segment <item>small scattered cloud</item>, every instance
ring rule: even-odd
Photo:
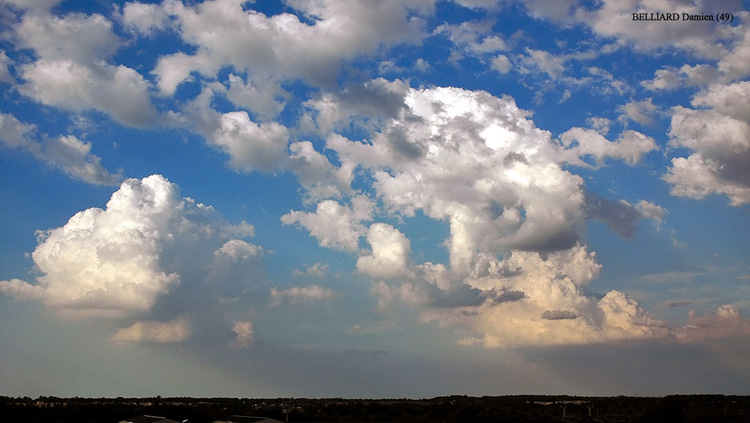
[[[312,301],[316,301],[335,298],[341,294],[330,289],[319,286],[315,284],[311,284],[303,287],[293,287],[281,290],[275,288],[271,288],[270,297],[272,301],[272,305],[278,305],[284,303],[288,303],[292,304],[301,302]]]
[[[293,269],[292,272],[293,275],[298,277],[321,278],[325,277],[328,273],[329,269],[329,265],[318,262],[303,269]]]
[[[315,212],[292,211],[281,218],[282,223],[288,225],[297,224],[306,229],[316,238],[321,246],[348,251],[358,251],[359,238],[366,233],[366,229],[361,222],[372,219],[372,203],[365,197],[353,197],[351,208],[333,200],[326,200],[317,204]]]
[[[36,126],[20,122],[14,115],[0,113],[0,142],[11,148],[16,148],[28,152],[37,159],[59,169],[73,178],[96,185],[118,185],[122,179],[121,174],[114,174],[106,170],[101,164],[101,158],[91,153],[92,145],[70,135],[53,138],[43,135],[38,135]]]
[[[651,220],[658,230],[660,229],[664,216],[668,213],[665,208],[645,200],[641,200],[634,206],[640,213],[644,218]]]
[[[264,250],[260,247],[242,240],[238,240],[229,240],[217,250],[214,253],[215,258],[219,259],[223,257],[233,261],[245,260],[261,256]]]
[[[457,24],[444,24],[438,27],[434,33],[445,33],[450,40],[462,53],[474,56],[480,57],[486,54],[491,54],[510,49],[505,41],[495,33],[493,33],[492,28],[495,22],[491,20],[479,20],[477,21],[468,21]]]
[[[390,225],[382,223],[376,223],[370,226],[367,236],[367,240],[372,249],[372,254],[368,255],[360,256],[357,262],[357,270],[362,273],[378,278],[393,278],[406,275],[409,256],[411,250],[409,241],[404,234]]]
[[[428,72],[431,70],[431,66],[429,62],[427,60],[420,58],[419,58],[415,61],[414,65],[414,69],[420,72]]]
[[[545,74],[553,81],[560,79],[566,69],[565,62],[567,58],[560,56],[556,56],[546,51],[527,48],[526,51],[526,55],[522,57],[521,64],[521,72],[524,73],[534,71],[541,72]]]
[[[653,102],[651,98],[640,101],[632,101],[620,107],[619,109],[622,113],[618,119],[621,123],[625,124],[629,121],[633,121],[645,126],[654,126],[656,122],[654,117],[658,117],[664,114]]]
[[[192,330],[190,323],[187,319],[176,319],[168,322],[152,321],[139,321],[128,327],[119,330],[113,335],[112,340],[118,342],[173,343],[183,342],[190,337]]]
[[[675,90],[687,86],[705,86],[717,82],[721,80],[721,74],[717,67],[705,64],[691,65],[687,64],[678,69],[671,68],[656,70],[654,80],[641,81],[641,85],[648,90],[653,91],[658,91],[662,90],[667,91]]]
[[[509,59],[506,55],[501,54],[492,59],[491,66],[492,68],[501,74],[505,74],[509,73],[512,68],[512,64]]]
[[[676,331],[677,339],[682,342],[698,342],[706,340],[715,340],[725,338],[735,338],[740,337],[745,338],[750,335],[750,320],[746,318],[741,317],[737,309],[731,304],[721,305],[714,313],[708,313],[701,315],[697,315],[692,310],[689,314],[689,319],[688,324]]]
[[[653,80],[646,81],[642,81],[641,85],[647,89],[652,91],[661,90],[672,90],[677,88],[683,83],[677,71],[670,69],[660,69],[655,72],[655,76]]]
[[[570,158],[570,164],[589,166],[583,159],[591,156],[595,161],[597,166],[603,165],[606,158],[620,159],[632,166],[638,164],[644,155],[649,152],[657,149],[654,139],[637,131],[627,130],[621,133],[616,141],[610,141],[598,132],[593,130],[575,127],[561,134],[559,138],[563,146],[577,154]]]
[[[236,336],[230,343],[230,347],[238,349],[243,349],[248,347],[252,342],[254,338],[254,333],[253,326],[252,322],[248,321],[235,321],[232,330]]]

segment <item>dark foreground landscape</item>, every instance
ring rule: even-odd
[[[656,398],[644,397],[586,397],[521,395],[517,396],[482,397],[452,396],[418,400],[405,399],[288,399],[184,398],[60,398],[54,397],[24,398],[0,397],[0,416],[7,422],[67,422],[108,423],[131,422],[135,423],[206,422],[268,423],[283,422],[550,422],[750,422],[750,396],[698,395],[679,395]]]

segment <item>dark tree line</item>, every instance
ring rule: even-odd
[[[0,415],[3,421],[16,422],[52,422],[115,423],[125,419],[145,414],[163,416],[174,420],[195,423],[209,422],[233,415],[263,416],[282,421],[288,417],[290,423],[315,422],[324,423],[390,423],[535,422],[606,422],[639,423],[643,422],[688,423],[718,422],[741,423],[750,421],[750,396],[682,395],[657,398],[627,397],[524,396],[482,397],[454,396],[418,400],[410,399],[310,399],[166,398],[60,398],[54,397],[24,398],[0,397]]]

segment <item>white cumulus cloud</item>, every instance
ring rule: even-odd
[[[126,27],[132,30],[148,36],[165,27],[169,22],[169,15],[165,9],[159,5],[135,2],[129,2],[123,6],[122,13],[122,20]]]
[[[119,342],[135,342],[158,343],[174,343],[184,341],[190,337],[192,330],[190,323],[187,319],[176,319],[168,322],[152,321],[139,321],[128,327],[120,329],[113,335],[112,340]]]
[[[683,342],[698,342],[703,340],[720,339],[726,337],[738,337],[746,339],[750,334],[750,319],[741,317],[737,309],[732,304],[726,304],[717,308],[715,312],[698,315],[692,311],[689,314],[688,324],[676,331],[677,339]]]
[[[352,169],[345,167],[337,168],[333,166],[325,155],[317,151],[310,141],[301,141],[290,144],[289,167],[296,174],[301,185],[306,189],[307,199],[312,200],[319,200],[332,197],[339,197],[343,193],[352,193],[351,187]]]
[[[372,254],[360,257],[357,261],[357,270],[361,272],[377,278],[392,278],[405,275],[407,271],[409,253],[410,253],[410,243],[406,236],[398,230],[390,225],[382,223],[375,223],[370,226],[367,236],[367,240],[372,249]]]
[[[213,209],[180,196],[179,188],[159,174],[140,179],[125,180],[108,202],[105,209],[91,208],[77,213],[62,227],[51,229],[40,234],[39,243],[32,255],[36,267],[41,274],[33,284],[18,280],[0,281],[0,291],[17,298],[41,300],[45,305],[66,315],[120,318],[143,313],[151,309],[157,299],[175,289],[181,282],[180,268],[207,260],[196,255],[197,246],[203,244],[211,245],[224,236],[223,229],[225,224]],[[222,255],[237,256],[257,254],[258,248],[240,241],[226,243],[219,251]]]
[[[155,70],[161,91],[170,94],[195,71],[207,76],[213,76],[222,68],[229,66],[263,80],[272,77],[282,80],[301,79],[317,84],[328,84],[334,80],[343,62],[358,55],[374,53],[379,46],[400,42],[418,41],[421,35],[422,20],[409,18],[411,13],[422,15],[431,13],[434,1],[399,1],[391,0],[374,3],[360,0],[349,1],[331,0],[316,1],[298,0],[288,2],[309,24],[290,12],[267,17],[262,13],[243,10],[242,2],[234,0],[220,0],[189,7],[177,2],[169,2],[162,5],[167,14],[175,19],[180,36],[187,42],[198,47],[194,54],[177,53],[160,58]],[[154,26],[148,25],[144,30],[151,32]]]
[[[492,68],[502,74],[507,74],[511,70],[512,66],[511,62],[506,55],[501,54],[492,59]]]
[[[240,349],[247,348],[253,340],[254,336],[254,331],[252,322],[248,321],[236,321],[233,326],[232,330],[236,335],[235,339],[231,340],[230,347]]]
[[[97,156],[90,153],[92,145],[81,140],[71,135],[54,138],[37,135],[35,126],[21,122],[12,115],[0,113],[0,141],[9,147],[22,149],[32,154],[35,158],[59,169],[74,178],[90,183],[100,185],[116,185],[122,179],[120,175],[110,173],[101,164],[101,159]]]
[[[298,224],[308,230],[311,236],[316,237],[321,246],[348,251],[357,251],[359,243],[359,238],[365,234],[367,228],[360,222],[372,220],[372,203],[365,197],[353,197],[351,208],[333,200],[325,200],[317,204],[315,212],[293,211],[281,217],[282,224]]]
[[[583,157],[590,156],[594,158],[597,164],[601,166],[606,158],[615,158],[624,160],[628,165],[637,165],[645,154],[656,149],[656,143],[652,138],[634,130],[628,130],[620,134],[617,140],[613,142],[609,141],[597,131],[580,128],[573,128],[560,135],[560,139],[567,148],[576,152],[576,156]],[[570,161],[575,164],[583,164],[583,162],[575,159]]]
[[[641,101],[632,101],[622,106],[621,109],[623,113],[618,120],[624,122],[628,119],[636,122],[642,125],[651,126],[655,123],[654,117],[659,116],[661,112],[656,105],[654,105],[651,98]]]
[[[107,62],[120,46],[121,40],[112,32],[112,23],[100,15],[69,14],[62,17],[53,16],[46,13],[28,13],[15,29],[21,46],[34,49],[38,60],[20,67],[20,74],[26,82],[19,87],[20,92],[40,102],[77,112],[94,109],[108,114],[117,121],[130,126],[142,127],[154,124],[157,113],[150,101],[148,82],[135,70],[122,65],[112,65]]]
[[[256,245],[246,242],[246,241],[234,239],[228,241],[217,250],[214,253],[215,258],[225,257],[231,260],[245,260],[256,257],[262,254],[262,248]]]
[[[288,131],[284,126],[275,122],[265,123],[254,123],[245,111],[224,113],[220,119],[220,126],[213,135],[212,142],[227,152],[231,158],[230,162],[233,167],[245,170],[275,171],[285,165],[287,145],[289,136]]]
[[[675,106],[670,129],[670,145],[676,147],[684,147],[691,150],[689,156],[672,158],[672,165],[664,176],[664,180],[672,185],[670,192],[674,195],[699,199],[711,194],[727,195],[731,204],[736,206],[750,202],[750,174],[747,170],[750,166],[750,109],[747,99],[750,94],[750,80],[726,85],[712,85],[694,97],[692,103],[695,108]]]

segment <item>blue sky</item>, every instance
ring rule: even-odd
[[[0,4],[0,220],[0,395],[120,396],[177,395],[262,397],[267,396],[422,397],[450,394],[558,393],[591,395],[749,392],[750,292],[750,37],[747,1],[638,1],[349,0],[92,2],[3,0]],[[637,12],[680,13],[680,21],[633,21]],[[714,21],[685,21],[683,15],[711,15]],[[731,22],[716,21],[719,13],[731,13]]]

